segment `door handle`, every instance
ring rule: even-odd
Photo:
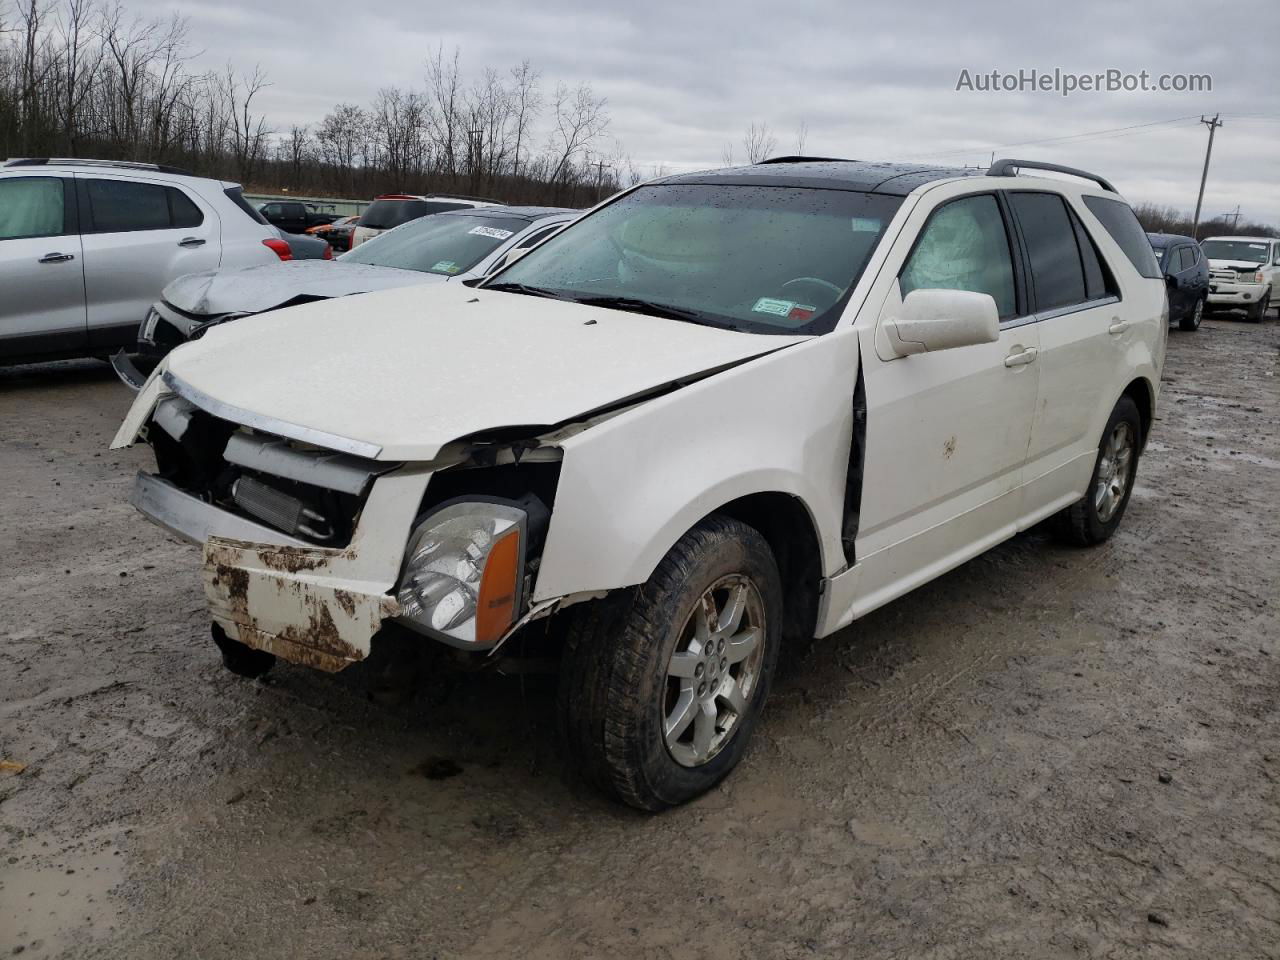
[[[1108,328],[1108,332],[1113,335],[1119,335],[1129,328],[1131,322],[1116,319],[1112,322]]]
[[[39,263],[56,263],[69,261],[74,259],[74,255],[57,252],[53,252],[45,255],[38,260]]]
[[[1011,368],[1032,363],[1036,358],[1039,351],[1035,348],[1027,348],[1020,352],[1009,355],[1004,360],[1004,365]]]
[[[204,238],[192,237],[186,237],[178,242],[179,247],[189,248],[203,245],[207,242]]]

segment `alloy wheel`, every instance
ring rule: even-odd
[[[763,601],[757,586],[747,577],[735,574],[718,579],[702,594],[683,626],[668,665],[663,708],[663,730],[665,746],[673,759],[684,767],[697,767],[713,759],[737,733],[760,678],[767,636]]]
[[[1094,505],[1099,521],[1105,524],[1111,520],[1123,499],[1127,488],[1134,457],[1135,439],[1133,429],[1129,423],[1123,421],[1116,424],[1104,443],[1099,461],[1094,491]]]

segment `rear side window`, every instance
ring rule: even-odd
[[[1192,268],[1195,264],[1195,254],[1190,246],[1185,246],[1180,249],[1181,270],[1187,270]]]
[[[1088,299],[1085,276],[1079,247],[1068,211],[1060,196],[1048,193],[1010,192],[1009,198],[1026,245],[1037,311],[1047,311],[1083,302]]]
[[[173,228],[184,228],[197,227],[203,223],[203,214],[190,198],[180,190],[173,188],[166,188],[168,195]]]
[[[105,179],[84,179],[89,208],[91,232],[101,233],[130,232],[200,226],[204,218],[198,207],[180,190],[164,185]]]
[[[903,298],[914,289],[953,289],[990,294],[995,301],[1001,319],[1013,317],[1016,311],[1015,286],[1008,234],[996,199],[990,194],[960,198],[939,207],[927,222],[899,277]]]
[[[1083,196],[1084,204],[1102,224],[1133,265],[1140,275],[1146,278],[1160,279],[1161,273],[1146,236],[1135,214],[1129,204],[1107,198],[1094,196]]]
[[[224,196],[254,222],[265,225],[269,222],[245,200],[240,186],[224,189]]]
[[[42,177],[14,177],[0,179],[0,240],[62,235],[64,231],[64,216],[65,210],[63,182],[60,178]]]
[[[1068,210],[1076,236],[1085,277],[1087,299],[1093,300],[1109,296],[1118,296],[1119,292],[1118,287],[1111,272],[1088,231],[1074,211],[1068,206]]]

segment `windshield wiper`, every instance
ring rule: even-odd
[[[683,321],[725,329],[736,330],[734,325],[711,317],[698,311],[671,306],[633,297],[607,295],[575,298],[571,298],[573,302],[610,309],[627,310],[652,316]]]
[[[497,283],[487,284],[479,289],[502,291],[561,300],[567,299],[552,291],[538,287],[515,282],[499,282]]]

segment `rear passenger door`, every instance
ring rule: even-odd
[[[1028,269],[1030,297],[1040,333],[1040,391],[1024,475],[1023,528],[1079,498],[1091,474],[1100,439],[1094,433],[1101,405],[1110,410],[1126,385],[1128,326],[1120,317],[1118,285],[1082,222],[1064,197],[1054,192],[1009,191],[1008,196]]]
[[[141,178],[78,175],[84,256],[84,271],[90,347],[106,348],[133,343],[138,326],[166,284],[181,275],[217,268],[221,256],[218,217],[204,200],[171,183],[151,181]]]
[[[42,175],[0,177],[0,358],[66,351],[79,351],[85,345],[85,307],[80,240],[77,234],[74,183],[70,176]]]

